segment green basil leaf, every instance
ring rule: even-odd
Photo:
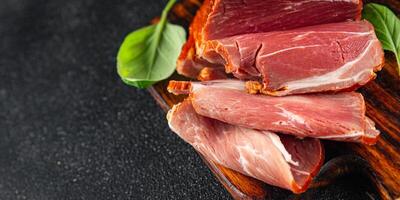
[[[181,48],[186,39],[186,32],[182,27],[168,23],[166,19],[168,11],[176,0],[170,0],[162,15],[159,23],[155,25],[151,25],[140,29],[133,32],[128,35],[123,42],[119,50],[117,57],[117,67],[118,73],[123,81],[127,84],[140,88],[146,88],[159,81],[166,79],[174,73],[176,66],[176,61],[180,53]]]
[[[400,21],[398,17],[388,8],[382,5],[377,4],[373,3],[370,3],[364,6],[363,13],[363,18],[366,19],[374,25],[375,31],[378,38],[382,44],[383,49],[393,52],[396,58],[398,65],[398,71],[400,76]]]

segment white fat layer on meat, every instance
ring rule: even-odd
[[[282,9],[284,10],[288,10],[293,9],[293,6],[287,6]]]
[[[252,152],[253,155],[256,155],[256,153],[252,147],[248,145],[243,146],[239,146],[239,145],[235,147],[237,148],[239,155],[238,162],[239,162],[242,168],[248,175],[253,176],[254,176],[249,169],[248,166],[249,163],[244,156],[242,151],[244,150]]]
[[[365,32],[361,32],[343,31],[306,31],[300,35],[299,32],[295,32],[284,34],[286,35],[299,34],[292,39],[293,41],[297,41],[306,38],[308,35],[313,34],[346,34],[360,36],[367,36],[375,33],[372,31]]]
[[[300,170],[293,168],[290,169],[292,170],[298,174],[305,175],[307,176],[311,174],[310,173],[305,171]]]
[[[305,119],[302,117],[281,107],[277,105],[275,106],[281,110],[281,113],[277,113],[280,115],[288,119],[288,121],[299,122],[297,123],[305,124]],[[279,124],[279,120],[278,122],[274,122]]]
[[[237,160],[240,164],[243,169],[247,174],[251,176],[256,177],[253,172],[249,170],[249,163],[247,159],[245,158],[244,154],[246,153],[255,157],[260,160],[262,160],[266,161],[266,160],[268,156],[269,152],[261,152],[256,150],[251,144],[247,143],[248,144],[236,145],[235,148],[236,148],[238,153],[239,153],[239,157]],[[280,181],[271,176],[263,172],[263,169],[258,168],[258,166],[251,165],[251,169],[254,169],[265,176],[267,176],[271,179],[275,180],[276,181]],[[269,134],[271,133],[267,132],[263,134]]]
[[[346,134],[336,135],[319,136],[316,138],[323,139],[333,139],[350,138],[355,138],[360,137],[365,135],[365,132],[363,131],[351,131]]]
[[[336,0],[306,0],[304,1],[303,1],[293,4],[297,6],[304,4],[304,3],[315,2],[339,2]],[[356,1],[354,0],[342,0],[342,2],[352,2],[356,3]]]
[[[293,127],[298,130],[300,130],[304,129],[304,127],[301,128],[300,129],[298,124],[300,124],[304,125],[306,130],[311,130],[310,126],[309,125],[303,117],[287,110],[279,105],[280,104],[274,105],[282,111],[276,114],[283,116],[282,117],[286,118],[286,120],[281,120],[273,122],[273,124],[281,126],[289,126]],[[307,135],[302,134],[302,136],[299,133],[298,137],[303,137]]]
[[[288,51],[296,49],[301,49],[313,47],[318,47],[322,45],[306,45],[304,46],[299,46],[291,47],[283,49],[267,54],[262,55],[257,58],[262,58],[272,56],[276,54],[277,54]]]
[[[296,41],[301,40],[307,37],[308,35],[317,33],[330,34],[328,33],[337,34],[335,33],[342,34],[346,34],[360,36],[366,36],[374,33],[373,31],[365,32],[357,32],[339,31],[308,31],[302,34],[298,35],[292,39],[292,41]]]
[[[366,119],[366,129],[365,133],[366,132],[365,136],[368,137],[373,138],[377,137],[380,133],[380,132],[375,126],[375,122],[370,119],[371,118],[365,117]]]
[[[293,160],[291,155],[285,148],[280,139],[278,135],[268,132],[263,132],[266,133],[272,141],[275,147],[279,149],[279,151],[280,151],[287,162],[296,166],[299,166],[299,163]]]
[[[245,91],[245,83],[244,81],[229,79],[225,80],[217,80],[202,82],[192,82],[192,90],[195,91],[205,87],[221,88],[232,89],[243,91]]]
[[[174,128],[172,124],[171,125],[172,119],[174,114],[173,114],[180,105],[182,103],[177,103],[179,104],[176,104],[169,110],[167,114],[167,118],[168,124],[170,128],[173,132],[178,133],[177,129]]]
[[[358,57],[351,61],[346,63],[338,69],[334,71],[324,74],[324,75],[307,78],[295,81],[288,82],[286,85],[289,91],[292,91],[305,88],[315,87],[316,83],[324,83],[324,85],[332,84],[337,83],[344,82],[352,79],[354,80],[358,80],[365,72],[366,71],[371,71],[372,74],[372,69],[368,69],[360,71],[359,73],[351,77],[344,79],[339,79],[342,75],[350,70],[353,65],[363,58],[372,47],[376,40],[374,39],[375,40],[370,40],[368,45],[363,52]]]
[[[313,33],[311,32],[307,32],[296,36],[292,39],[292,41],[296,41],[301,40],[308,36],[309,35]]]
[[[287,32],[287,31],[281,32],[277,32],[257,33],[251,33],[247,35],[259,35],[268,36],[273,35],[278,33],[281,36],[286,36],[297,35],[293,37],[292,41],[297,41],[305,38],[306,36],[308,39],[308,35],[315,34],[344,34],[349,35],[346,37],[350,37],[359,36],[357,37],[367,36],[375,33],[374,32],[373,30],[366,32],[343,31],[333,31],[325,30],[317,31],[302,30],[298,30],[298,31]],[[236,38],[246,37],[246,35],[243,35],[239,36],[231,36]]]

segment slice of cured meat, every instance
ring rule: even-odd
[[[249,176],[256,178],[269,184],[290,190],[297,194],[305,191],[314,176],[319,170],[323,162],[324,154],[322,144],[316,139],[308,139],[302,140],[296,139],[290,136],[278,136],[277,134],[267,131],[258,131],[228,124],[212,119],[198,115],[193,108],[189,100],[186,100],[180,104],[174,106],[169,112],[167,116],[170,128],[184,140],[190,144],[199,152],[209,159],[222,165]]]
[[[260,79],[262,83],[252,82],[248,85],[252,88],[260,88],[260,92],[276,96],[327,91],[353,90],[365,84],[376,76],[374,72],[383,68],[384,54],[381,45],[374,32],[373,26],[367,21],[355,21],[320,25],[287,31],[248,34],[215,40],[206,41],[203,51],[199,52],[200,56],[212,62],[225,64],[226,71],[232,73],[239,78]],[[221,55],[220,59],[215,59],[215,54]]]
[[[365,116],[365,103],[362,95],[355,92],[347,92],[336,94],[324,94],[296,95],[281,97],[276,97],[264,95],[255,95],[249,94],[244,91],[245,85],[244,81],[232,80],[217,80],[219,81],[197,82],[171,81],[168,87],[169,91],[177,94],[182,93],[190,93],[190,99],[197,113],[204,116],[212,118],[231,124],[253,129],[277,132],[294,135],[301,138],[310,137],[333,140],[358,142],[368,144],[374,144],[379,136],[379,131],[375,129],[373,122]]]
[[[196,51],[194,47],[194,40],[193,38],[190,34],[188,40],[184,45],[177,61],[177,72],[187,77],[194,78],[198,78],[199,75],[200,77],[200,73],[203,68],[216,69],[216,70],[224,72],[225,71],[224,66],[225,65],[219,64],[211,63],[204,59],[200,58],[196,56]],[[186,59],[189,58],[191,59]]]
[[[254,33],[287,30],[302,27],[320,24],[339,22],[350,20],[359,20],[361,17],[362,1],[358,0],[289,0],[285,1],[279,0],[270,0],[266,1],[254,0],[205,0],[192,22],[190,28],[188,41],[184,46],[177,63],[177,71],[183,75],[196,78],[203,64],[212,65],[203,59],[196,56],[198,50],[204,41],[223,38],[231,36],[249,33]]]

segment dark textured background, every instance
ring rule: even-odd
[[[126,86],[118,78],[115,67],[115,57],[118,47],[126,34],[130,31],[145,25],[155,16],[159,14],[166,1],[154,0],[24,0],[1,0],[0,7],[0,199],[35,199],[39,200],[58,199],[230,199],[229,195],[214,178],[195,152],[168,129],[164,114],[147,92]],[[307,194],[319,199],[366,199],[368,196],[362,185],[351,183],[350,179],[317,191],[311,191]],[[295,198],[284,193],[279,193],[279,198]]]

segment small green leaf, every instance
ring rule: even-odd
[[[128,35],[123,42],[119,50],[117,57],[117,67],[118,73],[123,81],[127,84],[140,88],[146,88],[157,82],[168,78],[175,71],[176,61],[179,55],[181,48],[185,41],[186,37],[186,32],[182,27],[168,23],[166,18],[168,13],[175,1],[176,0],[170,0],[163,12],[159,23],[155,25],[151,25],[140,29],[133,32]]]
[[[398,65],[398,71],[400,76],[400,21],[398,17],[388,8],[384,6],[374,3],[370,3],[364,6],[363,13],[363,18],[366,19],[374,25],[375,31],[378,38],[382,44],[383,49],[393,52],[396,58]]]

